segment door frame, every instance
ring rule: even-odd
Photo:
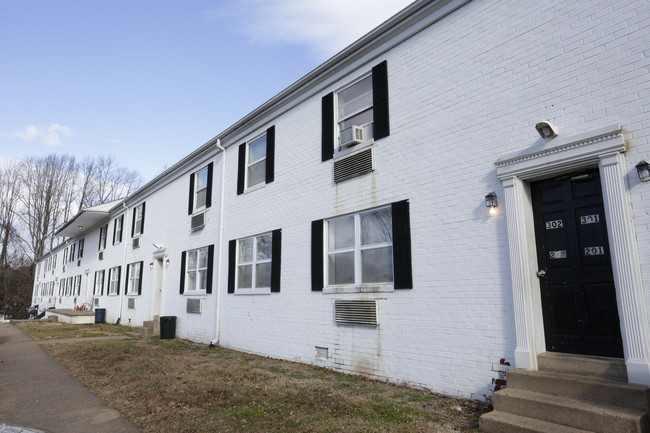
[[[614,125],[571,137],[548,140],[539,145],[516,154],[505,155],[495,162],[497,176],[501,181],[504,190],[512,284],[516,338],[515,367],[533,370],[537,369],[537,355],[546,351],[545,345],[539,281],[536,275],[537,259],[530,182],[584,168],[599,167],[610,249],[625,361],[630,383],[650,385],[650,332],[648,326],[633,218],[626,178],[625,145],[621,126]]]
[[[151,318],[151,320],[154,320],[155,316],[159,316],[163,314],[164,299],[166,283],[166,268],[164,264],[165,260],[168,256],[168,253],[166,249],[161,248],[153,253],[152,269],[153,273],[152,280]]]

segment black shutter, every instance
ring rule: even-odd
[[[131,264],[127,264],[126,268],[125,281],[125,288],[124,293],[125,295],[129,295],[128,289],[128,285],[130,281],[130,272]]]
[[[118,266],[117,269],[118,278],[117,281],[117,295],[121,294],[120,293],[121,279],[121,266]]]
[[[235,293],[235,285],[236,263],[236,240],[229,240],[229,252],[228,275],[228,293]]]
[[[105,227],[100,227],[99,240],[98,247],[98,251],[101,251],[102,235],[102,234],[105,230]]]
[[[113,237],[112,244],[115,245],[116,241],[116,232],[117,218],[112,222],[114,222],[113,231]]]
[[[214,249],[214,245],[208,245],[208,266],[206,280],[207,278],[206,285],[206,294],[212,294],[213,274]]]
[[[189,187],[188,208],[188,215],[192,215],[194,208],[194,190],[195,178],[196,174],[192,173],[190,176],[189,183]]]
[[[206,201],[206,208],[207,208],[211,207],[212,201],[212,193],[213,173],[213,169],[214,165],[212,161],[208,165],[208,176],[207,180]]]
[[[394,289],[409,289],[413,287],[412,278],[411,244],[410,229],[410,221],[409,202],[406,200],[398,202],[392,203],[392,221],[393,245]]]
[[[385,61],[372,68],[373,105],[374,129],[374,139],[377,140],[386,137],[390,135],[389,118],[389,97],[387,71],[387,62]]]
[[[142,289],[143,268],[143,261],[140,262],[139,278],[138,291],[138,295],[141,295]]]
[[[335,131],[334,124],[335,121],[334,116],[334,93],[333,92],[324,96],[322,99],[322,161],[326,161],[333,158],[335,142],[334,131]]]
[[[322,291],[324,283],[323,256],[323,234],[324,220],[317,220],[312,222],[311,243],[312,254],[311,261],[312,287],[312,291]]]
[[[96,295],[95,291],[96,293],[97,273],[100,271],[95,271],[94,275],[93,290],[93,295]]]
[[[281,274],[281,249],[282,229],[272,231],[272,258],[271,281],[271,292],[280,292]]]
[[[104,292],[105,282],[106,277],[105,272],[106,271],[102,270],[102,284],[100,290],[100,296],[103,296]]]
[[[238,175],[237,180],[237,194],[239,195],[243,193],[245,188],[245,182],[246,160],[246,143],[244,143],[239,146]]]
[[[183,251],[181,255],[181,259],[180,278],[180,284],[179,282],[180,291],[179,289],[180,294],[184,294],[185,278],[186,257],[186,251]]]
[[[141,225],[141,229],[140,234],[143,234],[144,232],[145,220],[145,210],[146,202],[143,202],[142,205]]]
[[[134,237],[135,233],[135,224],[137,208],[138,207],[134,207],[133,211],[132,222],[132,230],[131,237]]]
[[[265,180],[267,184],[274,181],[274,170],[275,148],[275,126],[271,126],[271,127],[267,129],[266,136],[266,176]]]

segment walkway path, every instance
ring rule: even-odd
[[[111,408],[98,396],[43,349],[38,343],[50,343],[54,341],[36,342],[16,327],[7,323],[0,323],[0,433],[17,431],[22,433],[23,429],[9,430],[17,426],[54,433],[139,433],[139,431],[115,410]]]

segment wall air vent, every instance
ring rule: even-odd
[[[350,147],[359,144],[363,142],[363,128],[358,126],[351,126],[340,131],[340,145],[346,147]]]
[[[334,162],[334,180],[336,183],[372,172],[374,169],[374,155],[373,148],[369,148],[360,152]]]
[[[128,301],[128,309],[135,309],[135,299],[133,298],[129,298]]]
[[[204,212],[191,216],[191,231],[195,231],[199,230],[204,227],[205,223],[205,212]]]
[[[132,241],[132,248],[139,248],[140,246],[140,238],[134,238]]]
[[[188,300],[187,298],[186,311],[187,313],[191,313],[200,314],[201,312],[201,300],[199,299],[193,298],[189,298]]]
[[[338,325],[359,325],[378,326],[377,304],[376,300],[335,300],[335,320]]]
[[[94,306],[97,307],[99,306],[99,298],[94,298]]]

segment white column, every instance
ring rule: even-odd
[[[624,155],[618,151],[600,156],[600,170],[612,264],[623,344],[629,382],[646,385],[650,385],[650,357],[649,330],[643,294],[643,287],[633,222],[633,216],[626,188]]]

